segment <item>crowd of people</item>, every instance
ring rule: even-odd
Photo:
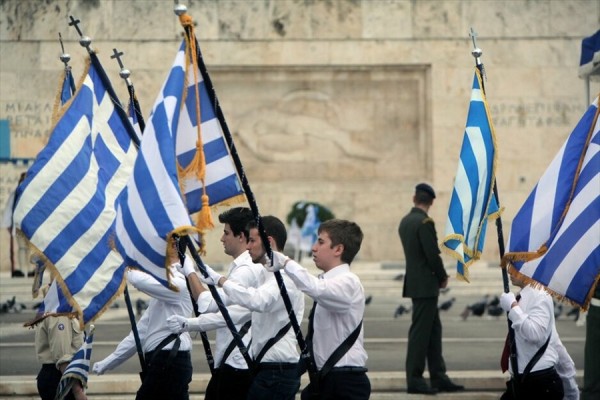
[[[136,325],[145,361],[141,384],[135,399],[188,399],[193,368],[190,355],[192,344],[190,332],[215,331],[214,362],[204,399],[294,399],[300,388],[302,374],[308,372],[309,384],[301,390],[301,399],[369,399],[371,392],[364,338],[365,293],[359,277],[351,271],[351,265],[361,247],[363,236],[361,228],[351,220],[331,219],[320,224],[317,238],[311,250],[314,263],[321,273],[314,277],[301,265],[283,253],[287,237],[285,225],[275,216],[263,216],[259,225],[248,207],[235,207],[218,216],[224,230],[221,237],[224,253],[233,259],[223,275],[206,265],[198,266],[188,252],[176,243],[170,267],[171,281],[179,291],[167,289],[148,274],[134,270],[127,270],[126,281],[152,298]],[[434,221],[427,214],[437,195],[430,185],[423,183],[416,186],[411,211],[401,220],[398,230],[406,261],[403,295],[413,301],[405,365],[407,392],[428,395],[466,390],[448,377],[442,350],[442,327],[438,306],[439,290],[447,287],[448,277],[441,258]],[[551,296],[543,290],[527,285],[516,273],[510,280],[521,291],[518,295],[508,292],[501,295],[499,303],[508,316],[513,334],[502,352],[501,367],[511,373],[502,400],[535,398],[572,400],[581,398],[575,376],[575,366],[556,330]],[[46,399],[60,379],[62,367],[76,349],[77,340],[81,341],[76,324],[61,319],[48,319],[37,328],[36,347],[42,367],[38,380],[39,394]],[[583,399],[598,398],[598,358],[588,356],[598,350],[598,323],[597,288],[588,318]],[[133,330],[108,357],[93,364],[92,372],[100,375],[115,368],[137,352]],[[64,345],[58,354],[50,356],[47,343],[53,335],[62,338]],[[308,316],[308,330],[303,333],[298,326],[305,314],[305,295],[314,301]],[[73,388],[74,398],[85,399],[80,386]],[[429,372],[429,382],[424,377],[425,367]]]

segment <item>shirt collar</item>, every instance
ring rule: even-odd
[[[350,265],[345,263],[335,267],[328,271],[322,274],[321,275],[322,279],[330,279],[343,274],[350,272]]]
[[[248,250],[247,250],[242,253],[236,258],[233,261],[231,265],[232,267],[236,267],[240,265],[252,264],[253,263],[249,254]]]

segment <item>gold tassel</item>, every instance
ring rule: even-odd
[[[197,228],[201,231],[214,228],[214,224],[211,211],[209,204],[209,198],[205,193],[202,197],[202,207],[199,213],[197,223]]]
[[[196,84],[194,93],[196,100],[196,113],[197,119],[196,123],[197,127],[197,132],[196,151],[192,160],[184,169],[178,164],[178,173],[180,178],[184,178],[191,174],[195,174],[196,178],[201,182],[203,191],[202,200],[202,207],[196,224],[198,229],[201,231],[214,228],[209,202],[209,198],[206,192],[205,178],[206,174],[206,160],[203,147],[201,125],[201,116],[200,95],[197,83],[199,82],[197,60],[196,56],[197,52],[192,18],[187,14],[183,14],[179,16],[182,27],[189,29],[190,38],[186,36],[186,60],[191,56],[194,79]],[[186,93],[184,90],[184,97]]]

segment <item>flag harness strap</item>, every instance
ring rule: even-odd
[[[361,320],[355,329],[335,350],[330,356],[319,371],[312,377],[311,382],[314,388],[314,392],[318,394],[319,386],[319,382],[330,372],[337,362],[341,359],[344,354],[346,354],[356,341],[362,328],[363,321]],[[317,302],[315,302],[309,316],[309,325],[307,335],[307,340],[310,350],[310,355],[312,359],[313,365],[317,366],[314,360],[314,354],[312,350],[313,342],[312,342],[314,331],[313,320]]]
[[[552,335],[552,331],[545,343],[541,346],[526,366],[523,372],[523,374],[516,374],[517,377],[520,377],[520,383],[523,383],[528,375],[530,373],[532,369],[541,357],[545,351],[549,343],[551,337]]]
[[[232,352],[236,345],[236,343],[235,339],[232,339],[228,345],[223,355],[221,362],[221,366],[224,364]],[[242,327],[239,332],[240,338],[243,338],[251,327],[251,320],[245,323]]]
[[[179,335],[172,333],[160,342],[158,346],[152,351],[152,355],[148,361],[147,360],[147,365],[150,366],[159,352],[169,343],[174,341],[173,347],[170,349],[166,364],[163,368],[165,369],[169,367],[172,361],[175,357],[180,348],[181,340]]]
[[[254,361],[254,370],[256,371],[261,361],[269,349],[273,347],[273,345],[277,342],[288,332],[291,327],[291,323],[289,321],[285,326],[280,329],[275,336],[269,339],[256,357]]]
[[[363,321],[361,320],[355,329],[335,350],[330,356],[319,371],[313,373],[309,372],[310,383],[312,387],[312,395],[318,395],[320,383],[342,357],[353,345],[357,339],[362,328]],[[316,364],[314,359],[313,344],[313,337],[314,331],[313,320],[317,302],[314,302],[313,306],[309,315],[308,322],[308,330],[306,338],[307,345],[309,352],[310,361],[316,368]],[[357,372],[361,371],[361,367],[356,367]],[[366,368],[363,369],[366,373]]]

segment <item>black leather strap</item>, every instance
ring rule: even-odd
[[[181,342],[180,335],[172,333],[160,342],[158,346],[152,351],[152,357],[147,362],[148,365],[151,365],[158,353],[160,351],[168,344],[173,341],[174,341],[173,347],[170,351],[165,368],[168,367],[175,356],[179,350]]]
[[[331,370],[335,365],[348,351],[353,345],[357,339],[360,333],[362,326],[362,319],[357,327],[336,349],[330,356],[325,363],[317,375],[321,381]]]
[[[550,339],[552,335],[552,330],[545,343],[541,346],[526,366],[523,372],[520,377],[520,381],[523,382],[531,371],[532,369],[539,360],[545,351],[548,346]]]
[[[289,321],[286,325],[279,330],[275,337],[269,339],[254,360],[255,365],[258,365],[269,349],[287,333],[291,327],[291,323]]]
[[[223,366],[233,350],[236,346],[236,344],[235,339],[232,339],[225,351],[221,361],[221,365],[219,366]],[[251,327],[251,320],[249,320],[242,326],[239,332],[240,338],[243,338]]]

